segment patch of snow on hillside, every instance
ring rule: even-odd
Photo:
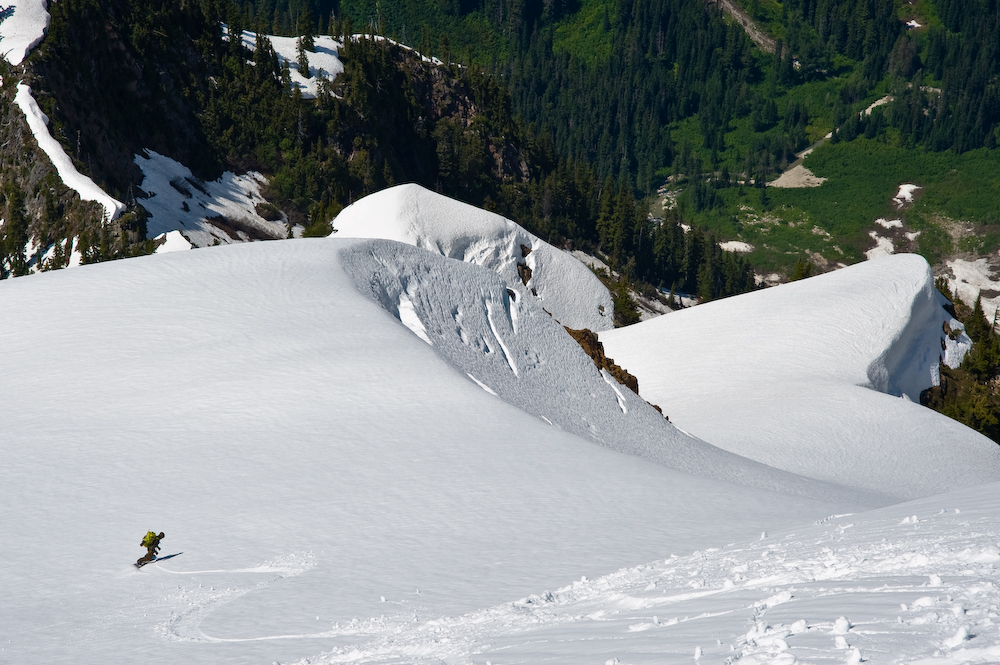
[[[888,256],[893,255],[895,251],[894,245],[891,239],[879,236],[877,231],[872,231],[868,234],[876,243],[874,247],[864,252],[868,260],[871,260]]]
[[[1000,279],[987,258],[981,258],[974,261],[970,261],[963,259],[957,259],[946,261],[946,265],[949,271],[945,276],[951,291],[957,294],[960,299],[971,307],[978,296],[982,294],[982,306],[987,319],[992,322],[1000,305]]]
[[[291,75],[292,83],[300,88],[303,98],[313,99],[318,96],[320,80],[325,79],[331,82],[345,70],[339,56],[339,52],[342,47],[341,43],[329,36],[319,35],[314,37],[315,51],[305,51],[309,65],[309,77],[304,76],[298,65],[297,37],[285,37],[273,35],[267,35],[279,59],[279,64],[288,63]],[[252,52],[256,49],[257,33],[245,30],[242,34],[243,45]]]
[[[266,202],[259,189],[267,182],[261,174],[252,171],[242,176],[226,171],[217,181],[205,182],[195,177],[188,168],[176,161],[148,149],[145,155],[135,155],[135,162],[144,175],[141,189],[149,196],[138,201],[150,214],[147,224],[147,237],[155,237],[179,231],[191,246],[198,247],[254,240],[284,239],[289,234],[286,221],[267,221],[257,211],[257,206]],[[183,245],[174,238],[172,249],[183,249]],[[297,235],[301,235],[301,228],[297,227]]]
[[[20,65],[34,47],[42,41],[49,25],[50,16],[47,10],[47,0],[10,0],[2,6],[6,8],[0,15],[8,14],[0,23],[0,51],[5,59],[12,65]]]
[[[454,259],[482,266],[501,275],[508,287],[528,298],[533,298],[562,324],[575,329],[587,328],[598,331],[612,328],[614,319],[613,303],[609,292],[590,270],[567,253],[557,249],[506,218],[430,191],[418,185],[408,184],[389,188],[363,198],[343,210],[333,222],[337,237],[380,238],[400,241]]]
[[[912,184],[901,184],[896,195],[893,199],[897,209],[902,207],[907,204],[913,202],[915,192],[922,187]]]
[[[91,178],[80,173],[62,147],[49,133],[48,125],[49,119],[41,110],[33,97],[29,86],[19,83],[14,101],[24,113],[29,127],[39,146],[49,158],[63,183],[69,188],[77,192],[83,201],[95,201],[105,208],[105,219],[115,219],[125,208],[124,204],[107,195]]]
[[[176,230],[160,234],[155,237],[156,240],[163,240],[163,243],[156,248],[155,253],[159,254],[177,251],[184,251],[192,249],[193,245],[188,241],[180,231]]]
[[[944,364],[953,369],[959,368],[966,354],[971,350],[973,343],[966,333],[964,324],[953,318],[947,322],[952,332],[952,335],[947,335],[943,338],[946,346],[942,360]]]
[[[932,271],[922,257],[904,254],[862,263],[805,280],[708,303],[662,318],[599,334],[608,355],[638,378],[641,396],[663,407],[677,426],[710,443],[752,459],[810,477],[910,498],[1000,479],[1000,447],[969,428],[915,403],[921,391],[937,382],[942,350],[943,324],[952,318],[942,307],[947,301],[934,289]]]
[[[740,241],[733,240],[720,243],[719,245],[722,250],[737,253],[748,253],[753,251],[754,247],[752,244]]]
[[[902,220],[898,219],[888,220],[884,218],[879,218],[875,220],[875,223],[881,226],[886,229],[897,228],[902,228],[903,225]]]

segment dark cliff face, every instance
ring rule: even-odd
[[[80,0],[50,4],[51,24],[45,40],[28,60],[28,80],[42,109],[51,117],[53,133],[79,165],[109,193],[123,200],[129,196],[129,187],[141,184],[142,175],[132,159],[145,147],[171,156],[192,168],[199,176],[214,179],[221,171],[221,162],[211,149],[196,115],[199,100],[203,99],[211,77],[207,56],[224,50],[220,29],[191,3],[109,0]]]

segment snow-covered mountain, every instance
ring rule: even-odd
[[[895,644],[888,653],[928,655],[963,629],[977,636],[961,645],[992,644],[986,567],[995,559],[996,510],[990,487],[853,517],[825,519],[866,508],[874,495],[798,477],[717,450],[676,430],[636,397],[608,382],[534,299],[508,294],[506,281],[491,270],[393,241],[334,238],[225,246],[100,264],[0,283],[0,368],[6,388],[0,406],[5,438],[0,449],[0,575],[1,658],[13,662],[511,662],[661,662],[708,654],[793,658],[849,657],[829,633],[841,612],[859,625],[902,617],[913,648],[853,629],[845,639],[871,659],[881,644]],[[164,554],[184,554],[138,571],[129,564],[143,553],[139,541],[147,529],[164,530]],[[859,579],[871,576],[899,590],[876,608]],[[937,457],[908,465],[914,484],[940,471]],[[811,279],[792,292],[808,307],[828,284]],[[932,624],[921,618],[960,603],[966,608]],[[969,458],[969,485],[980,479],[982,459]],[[658,428],[661,443],[626,446]],[[679,471],[649,452],[677,452]],[[849,340],[833,337],[842,358],[854,353]],[[774,328],[789,349],[797,331]]]
[[[638,377],[641,396],[662,406],[679,427],[725,449],[775,467],[835,483],[912,498],[997,479],[1000,468],[1000,448],[985,437],[952,420],[915,403],[921,390],[935,383],[945,344],[956,344],[941,331],[945,321],[955,323],[942,306],[946,301],[936,290],[927,261],[916,255],[900,255],[857,265],[810,279],[711,303],[600,335],[609,354]]]
[[[500,274],[508,285],[524,297],[536,299],[559,323],[574,329],[608,330],[614,326],[613,303],[609,292],[584,264],[527,231],[514,222],[501,216],[432,192],[414,184],[396,186],[366,197],[343,210],[334,220],[335,234],[342,237],[385,238],[407,243],[445,256],[482,266]]]

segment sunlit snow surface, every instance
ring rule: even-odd
[[[663,407],[679,427],[709,442],[753,459],[810,477],[910,498],[1000,479],[1000,448],[985,437],[946,417],[917,404],[920,391],[936,381],[942,348],[943,323],[952,319],[942,306],[946,302],[933,286],[933,276],[926,262],[917,255],[900,255],[863,263],[802,281],[710,303],[622,329],[600,333],[608,355],[638,377],[641,395]]]
[[[77,192],[83,201],[95,201],[105,209],[105,219],[114,219],[124,208],[124,204],[105,193],[90,177],[80,173],[62,147],[51,135],[48,128],[49,119],[41,110],[31,93],[31,87],[18,83],[14,101],[24,114],[28,125],[39,146],[53,164],[60,178],[67,187]]]
[[[511,288],[528,298],[534,299],[559,322],[574,329],[606,330],[613,327],[613,304],[609,292],[587,267],[570,255],[557,249],[506,218],[441,195],[413,183],[390,188],[368,196],[345,208],[333,222],[338,237],[384,238],[400,241],[452,258],[480,265],[500,274]],[[525,285],[518,272],[518,263],[530,268],[530,278]]]
[[[59,663],[279,663],[369,662],[396,663],[690,663],[698,647],[705,663],[745,654],[743,662],[847,662],[831,631],[841,615],[853,624],[842,637],[872,662],[928,657],[937,649],[972,662],[960,649],[994,649],[997,591],[990,580],[998,543],[996,485],[872,513],[825,519],[859,509],[695,476],[591,443],[486,392],[534,373],[521,353],[534,345],[548,373],[554,405],[563,389],[593,391],[594,408],[581,415],[602,428],[619,409],[619,395],[593,368],[568,362],[546,329],[559,330],[530,299],[505,307],[506,286],[494,272],[389,241],[334,238],[234,245],[84,266],[0,283],[0,371],[8,387],[0,404],[4,433],[0,449],[0,627],[0,661]],[[138,542],[147,529],[165,530],[164,553],[184,554],[137,571],[129,564],[144,552]],[[914,474],[936,475],[939,460],[930,457]],[[747,480],[762,467],[747,463]],[[629,417],[643,407],[627,403]]]
[[[33,48],[42,40],[49,25],[50,16],[47,10],[47,0],[9,0],[0,5],[0,9],[7,9],[5,18],[0,23],[0,52],[11,65],[19,65]]]

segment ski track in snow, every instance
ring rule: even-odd
[[[299,638],[307,636],[300,635],[270,636],[246,638],[217,638],[205,634],[200,626],[204,617],[221,607],[253,591],[261,590],[282,579],[300,575],[315,567],[316,561],[312,553],[296,553],[250,568],[184,571],[161,566],[146,570],[158,576],[173,575],[190,578],[186,583],[176,585],[177,591],[164,597],[160,603],[170,611],[170,619],[155,628],[155,632],[163,639],[180,642],[236,642]],[[203,580],[207,575],[223,581],[205,587]],[[269,575],[268,579],[260,581],[258,575]],[[182,611],[176,609],[187,606]],[[230,576],[239,576],[235,580]]]
[[[362,619],[308,637],[355,638],[330,651],[297,662],[303,664],[418,662],[466,663],[609,662],[633,663],[688,662],[697,648],[705,662],[736,664],[848,663],[857,649],[863,661],[949,664],[995,662],[1000,653],[1000,588],[994,583],[996,562],[1000,562],[1000,514],[995,496],[1000,485],[990,485],[863,514],[831,516],[804,528],[749,543],[710,549],[621,570],[593,580],[584,578],[564,587],[455,617],[420,618],[418,613]]]

